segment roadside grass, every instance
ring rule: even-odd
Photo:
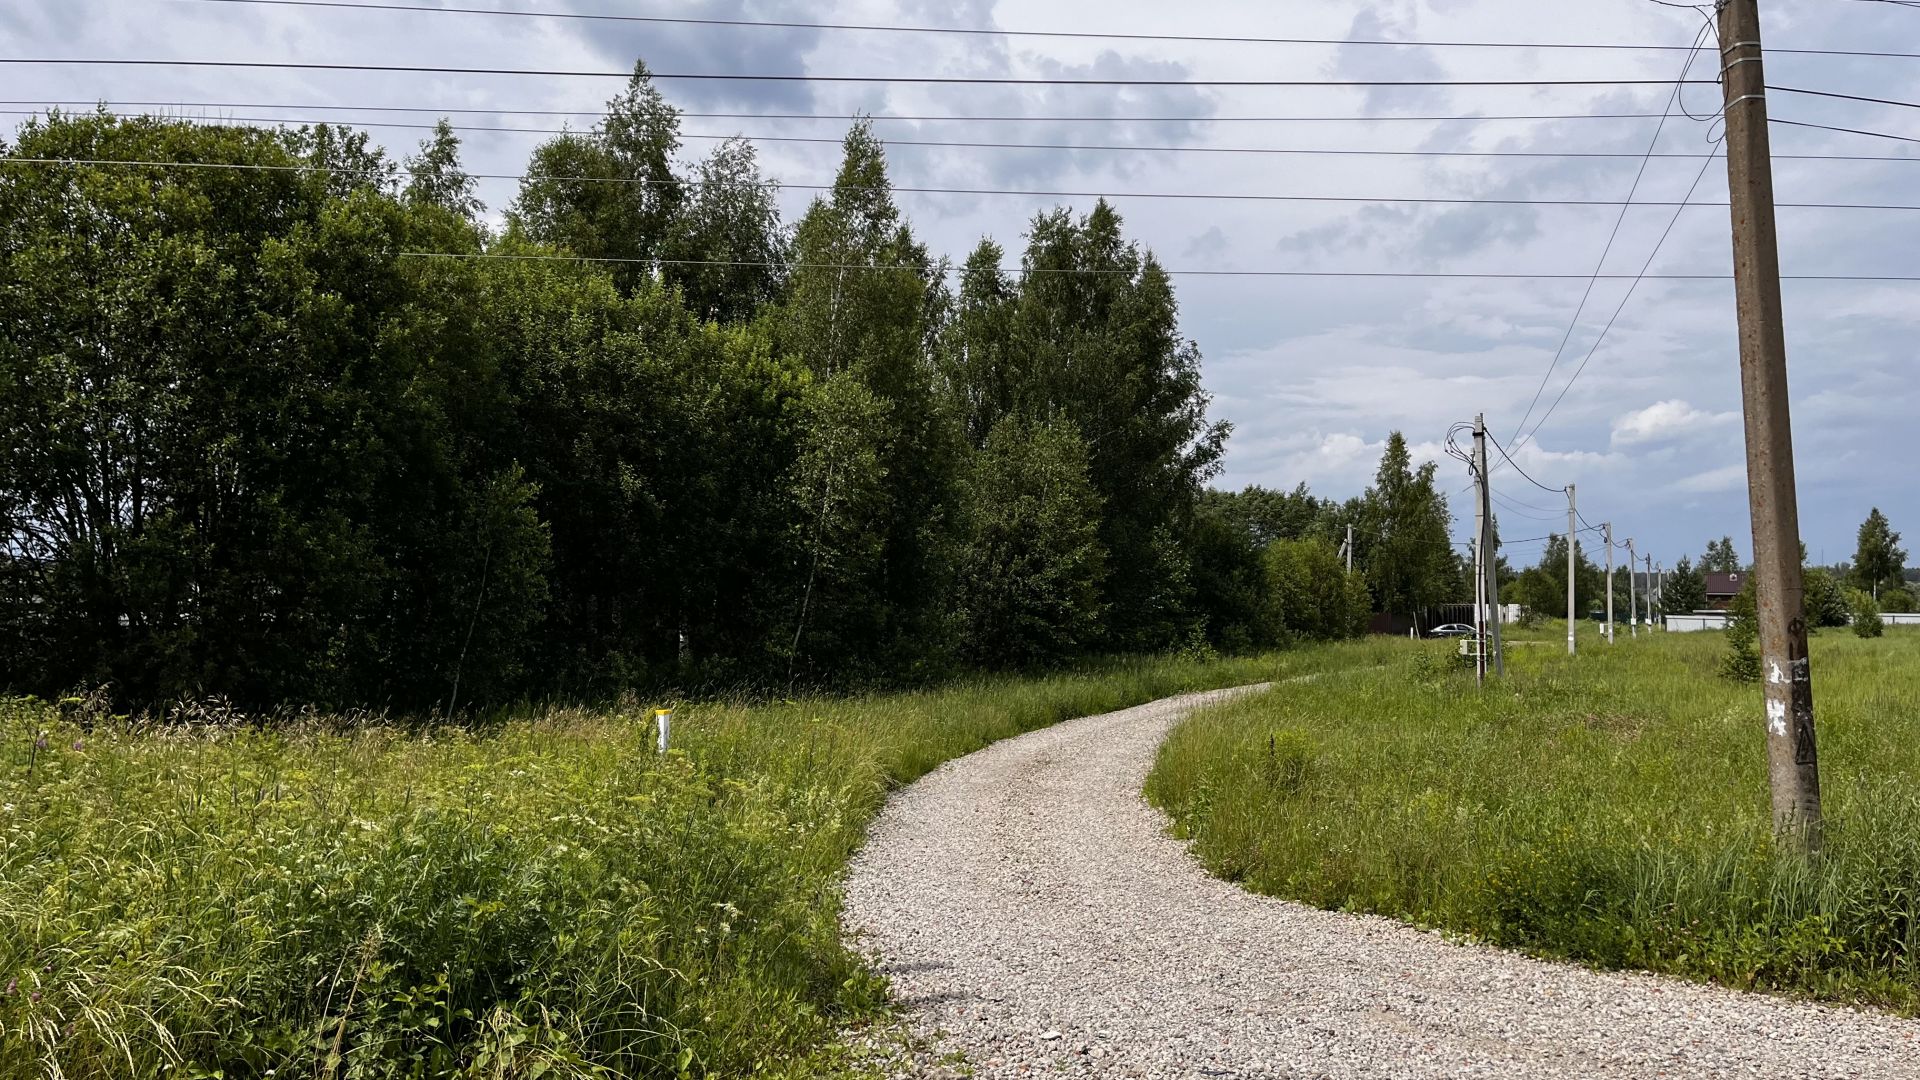
[[[1836,630],[1815,637],[1812,652],[1827,839],[1824,857],[1809,863],[1773,853],[1760,689],[1715,677],[1725,638],[1719,633],[1621,635],[1612,648],[1583,634],[1577,658],[1547,644],[1510,650],[1507,682],[1476,690],[1471,672],[1450,658],[1452,643],[1399,641],[1393,664],[1292,685],[1196,715],[1177,728],[1162,749],[1147,789],[1213,872],[1258,891],[1323,907],[1377,913],[1499,944],[1607,968],[1653,970],[1729,984],[1920,1013],[1920,631],[1894,631],[1868,642]]]
[[[887,791],[949,759],[1015,733],[1176,693],[1289,676],[1328,662],[1324,653],[1306,651],[1246,660],[1135,659],[1047,677],[981,679],[926,692],[766,705],[684,704],[676,714],[671,752],[657,756],[644,714],[559,708],[473,730],[322,720],[273,729],[235,718],[175,727],[88,716],[76,703],[0,702],[0,1077],[267,1077],[822,1075],[851,1068],[835,1033],[885,1011],[884,987],[840,938],[840,875]]]

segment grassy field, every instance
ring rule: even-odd
[[[1828,839],[1825,857],[1813,863],[1776,858],[1771,849],[1761,690],[1716,678],[1722,634],[1643,634],[1608,648],[1583,624],[1579,657],[1566,657],[1563,622],[1521,636],[1543,643],[1510,649],[1509,680],[1480,692],[1443,643],[1374,641],[1345,648],[1372,658],[1357,671],[1290,686],[1194,718],[1177,729],[1161,752],[1148,789],[1215,872],[1250,888],[1324,907],[1380,913],[1492,942],[1607,967],[1656,970],[1728,983],[1920,1012],[1920,631],[1896,630],[1869,642],[1835,630],[1815,637],[1812,651]]]
[[[844,946],[837,927],[839,875],[888,789],[997,738],[1170,694],[1313,670],[1327,655],[1305,652],[1253,661],[1127,661],[1058,677],[985,680],[926,693],[755,706],[682,706],[671,753],[656,755],[643,717],[563,709],[474,731],[321,723],[268,731],[226,717],[189,727],[140,726],[28,701],[0,702],[0,1077],[269,1076],[355,1077],[816,1075],[846,1066],[832,1046],[838,1028],[878,1014],[885,991]]]

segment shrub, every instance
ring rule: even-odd
[[[1742,591],[1736,596],[1729,609],[1730,619],[1726,632],[1727,651],[1722,659],[1720,671],[1723,677],[1736,682],[1758,682],[1761,672],[1760,658],[1755,647],[1757,636],[1757,605],[1756,578],[1750,574]]]
[[[1887,613],[1908,613],[1914,611],[1914,596],[1903,586],[1884,590],[1880,595],[1878,601],[1879,611]]]
[[[1807,623],[1811,628],[1825,628],[1846,626],[1849,620],[1849,605],[1846,590],[1830,571],[1818,567],[1806,570],[1804,577],[1804,610]]]
[[[1852,593],[1852,628],[1855,635],[1862,638],[1873,638],[1881,636],[1884,632],[1884,622],[1880,615],[1880,610],[1871,594],[1865,591],[1855,589]]]

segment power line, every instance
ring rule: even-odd
[[[974,196],[1001,196],[1082,199],[1127,199],[1362,204],[1617,207],[1627,204],[1619,200],[1443,197],[1381,197],[1338,195],[1292,195],[1241,193],[1118,191],[1089,191],[944,187],[897,185],[889,188],[893,193]],[[0,162],[41,166],[104,166],[330,172],[347,171],[316,166],[126,159],[11,158],[0,158]],[[507,180],[539,179],[554,181],[700,187],[700,181],[678,179],[474,173],[474,179]],[[1779,202],[1777,208],[1880,211],[1920,211],[1920,204],[1899,204]],[[1642,207],[1700,208],[1727,207],[1729,203],[1661,200],[1633,203]],[[760,186],[817,192],[833,190],[833,185],[762,181]]]
[[[1679,100],[1682,86],[1676,82],[1664,108],[1660,119],[1641,159],[1625,201],[1621,206],[1595,266],[1596,275],[1603,269],[1623,226],[1629,209],[1645,176],[1668,119]],[[1515,439],[1523,432],[1570,341],[1598,281],[1597,276],[1590,280],[1579,301],[1560,342],[1546,367],[1520,422],[1516,426],[1510,439]],[[1696,33],[1679,78],[1684,81],[1711,27],[1704,27]]]
[[[925,270],[909,264],[832,264],[718,260],[669,260],[583,256],[567,254],[518,254],[404,251],[395,253],[403,257],[490,261],[566,262],[596,264],[687,265],[731,267],[770,267],[852,270]],[[1239,270],[1220,269],[1160,268],[1168,276],[1275,278],[1497,280],[1588,280],[1586,273],[1491,273],[1424,271]],[[1782,275],[1782,281],[1841,283],[1920,283],[1920,274],[1912,275]],[[1002,267],[999,272],[1013,274],[1125,274],[1133,271],[1121,269],[1062,269]],[[1647,274],[1645,280],[1696,281],[1732,281],[1730,274]],[[949,274],[964,273],[965,267],[948,267]],[[1607,275],[1625,280],[1630,275]]]
[[[818,120],[838,121],[981,122],[1059,123],[1064,122],[1131,123],[1240,123],[1336,122],[1343,123],[1418,122],[1474,122],[1655,118],[1659,113],[1593,113],[1441,115],[1384,115],[1244,116],[1194,115],[1175,116],[1103,115],[977,115],[869,113],[762,113],[681,111],[681,117],[704,119]],[[268,109],[419,113],[438,115],[506,115],[599,118],[605,115],[604,108],[585,110],[536,110],[509,108],[436,107],[157,101],[67,101],[7,100],[4,105],[72,105],[90,109],[96,105],[198,109]]]
[[[1316,80],[1073,78],[903,75],[899,76],[826,75],[790,73],[653,72],[649,77],[655,81],[687,81],[963,85],[1125,86],[1174,86],[1260,88],[1503,87],[1668,85],[1671,80],[1645,79],[1502,80]],[[0,65],[146,66],[234,69],[254,69],[560,77],[631,78],[632,71],[494,68],[273,61],[183,60],[141,58],[0,58]]]
[[[1805,128],[1816,129],[1912,143],[1920,143],[1920,138],[1860,129],[1778,118],[1769,116],[1769,123]]]
[[[1359,156],[1364,157],[1574,159],[1632,160],[1644,157],[1638,153],[1593,151],[1430,150],[1236,146],[1055,143],[887,138],[883,141],[889,147],[947,148],[1097,152],[1193,153],[1295,156]],[[174,122],[188,122],[205,126],[254,125],[342,125],[340,121],[321,118],[234,116],[202,118],[161,117]],[[738,138],[749,142],[843,145],[842,137],[745,134],[681,133],[676,137],[683,140],[724,141]],[[1777,160],[1888,162],[1920,162],[1920,155],[1775,154]],[[594,133],[565,129],[453,124],[456,131],[493,133],[594,136]],[[432,131],[438,124],[375,121],[354,123],[354,127]],[[1698,160],[1713,157],[1713,153],[1684,152],[1643,155],[1655,159]],[[44,114],[36,110],[0,110],[0,116],[39,116]]]
[[[270,6],[530,18],[771,29],[796,29],[1033,38],[1211,43],[1549,50],[1623,51],[1659,52],[1681,50],[1681,46],[1604,43],[1565,43],[1462,41],[1407,41],[1376,39],[1352,39],[1032,30],[965,27],[912,26],[791,21],[673,17],[434,6],[387,2],[351,3],[340,0],[188,0],[192,2]],[[1917,53],[1853,50],[1781,49],[1770,52],[1863,57],[1920,58]]]
[[[1639,286],[1641,279],[1635,278],[1629,285],[1612,315],[1575,371],[1547,411],[1524,438],[1516,444],[1516,450],[1534,437],[1551,416],[1594,356]],[[1648,270],[1679,220],[1680,211],[1676,210],[1642,266],[1642,270]],[[1711,157],[1701,167],[1688,191],[1689,198],[1713,163]]]
[[[1841,100],[1886,105],[1905,108],[1920,108],[1920,102],[1915,102],[1810,89],[1770,85],[1765,88],[1772,91]]]
[[[1503,460],[1510,465],[1524,478],[1542,490],[1558,494],[1565,494],[1565,487],[1555,488],[1542,483],[1526,472],[1500,442],[1488,430],[1487,435],[1488,442],[1498,450]],[[1488,471],[1492,471],[1491,466]]]
[[[1498,492],[1490,490],[1489,495],[1493,500],[1522,517],[1528,517],[1537,520],[1553,520],[1552,517],[1537,517],[1533,514],[1524,513],[1529,510],[1535,511],[1539,514],[1553,515],[1559,512],[1551,509],[1539,507],[1504,496]]]

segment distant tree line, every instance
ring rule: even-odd
[[[1454,591],[1445,502],[1396,435],[1375,491],[1336,510],[1304,494],[1209,494],[1229,428],[1208,418],[1197,347],[1181,335],[1170,278],[1107,204],[1035,217],[1016,274],[987,240],[955,272],[926,251],[892,199],[882,145],[863,123],[850,131],[834,186],[787,227],[749,144],[735,139],[683,171],[678,117],[641,67],[596,128],[540,145],[502,229],[490,228],[447,124],[402,164],[344,128],[264,129],[58,112],[26,123],[0,160],[0,683],[20,693],[105,685],[126,702],[218,693],[250,706],[300,702],[448,709],[530,695],[596,696],[643,684],[754,686],[914,680],[967,666],[1041,665],[1096,651],[1247,647],[1360,632],[1368,611],[1431,605]],[[1334,519],[1356,523],[1361,584],[1336,569]]]

